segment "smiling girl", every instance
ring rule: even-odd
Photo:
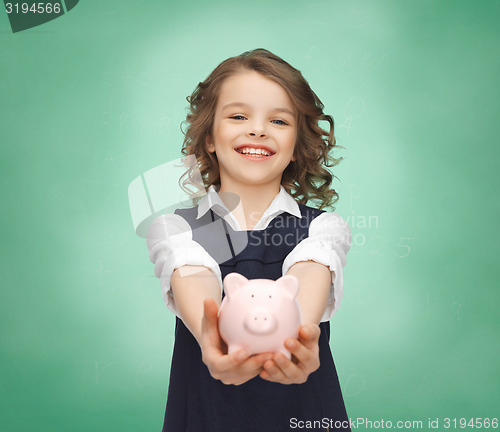
[[[334,427],[349,430],[347,416],[329,344],[329,321],[339,307],[343,292],[342,270],[351,241],[350,227],[337,213],[323,211],[339,197],[331,185],[333,176],[326,168],[339,163],[329,155],[335,144],[332,118],[323,113],[323,105],[299,71],[277,56],[264,49],[257,49],[225,60],[199,85],[188,99],[190,106],[183,149],[183,155],[195,155],[204,185],[197,185],[207,192],[194,208],[177,210],[174,215],[163,215],[154,221],[148,232],[148,246],[156,274],[161,280],[166,306],[176,314],[176,333],[164,427],[167,432],[214,431],[286,431],[305,421],[311,421],[327,430]],[[218,309],[223,295],[222,280],[230,272],[237,272],[250,279],[262,278],[275,280],[286,274],[296,275],[301,285],[297,299],[301,309],[302,323],[298,338],[285,340],[285,346],[292,354],[291,360],[281,353],[264,353],[251,356],[242,349],[229,355],[218,331]],[[324,131],[318,121],[328,121],[331,130]],[[319,209],[306,206],[309,201],[315,201]]]

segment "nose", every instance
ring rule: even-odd
[[[265,137],[266,135],[266,131],[265,122],[256,119],[252,120],[254,121],[248,122],[248,135],[254,137]]]
[[[269,334],[273,332],[277,327],[277,321],[274,315],[267,308],[263,307],[257,307],[250,311],[246,316],[244,322],[244,326],[249,333],[256,334]]]

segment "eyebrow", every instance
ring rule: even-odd
[[[250,107],[250,105],[240,102],[234,102],[227,104],[221,109],[224,110],[228,108],[235,107],[251,108]],[[271,110],[274,112],[282,112],[287,113],[295,117],[295,113],[288,109],[289,108],[278,107]]]

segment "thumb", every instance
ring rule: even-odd
[[[319,326],[311,323],[305,323],[300,327],[299,334],[299,338],[304,345],[309,346],[314,345],[318,342],[319,338],[321,332]]]
[[[202,340],[208,341],[212,345],[217,345],[219,341],[218,320],[218,308],[217,304],[213,298],[209,298],[204,300],[203,306],[204,310],[202,321]]]
[[[213,323],[213,321],[217,322],[218,320],[218,308],[217,304],[214,299],[210,298],[206,298],[203,303],[204,311],[203,317],[204,321],[206,319],[209,323]]]

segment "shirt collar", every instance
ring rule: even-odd
[[[301,218],[301,213],[298,204],[295,200],[285,189],[281,184],[280,186],[280,190],[262,217],[273,217],[285,212],[287,212],[294,216]],[[222,217],[230,213],[218,194],[218,188],[216,189],[214,185],[211,185],[208,190],[207,194],[201,198],[199,202],[197,219],[201,218],[204,215],[212,208],[216,213]]]

